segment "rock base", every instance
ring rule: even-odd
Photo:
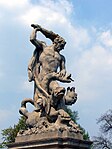
[[[59,149],[63,148],[68,149],[90,149],[90,147],[92,143],[91,141],[84,141],[82,138],[82,134],[73,132],[70,132],[66,130],[62,130],[60,129],[58,130],[50,131],[42,133],[42,132],[37,134],[33,134],[27,135],[17,136],[16,139],[15,143],[12,143],[7,145],[9,149],[25,149],[23,148],[30,149]]]

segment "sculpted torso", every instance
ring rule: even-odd
[[[58,67],[60,66],[61,56],[57,51],[54,51],[54,49],[53,44],[52,46],[48,46],[44,48],[39,57],[39,62],[42,68],[41,70],[41,74],[45,75],[46,74],[53,72],[57,72]]]

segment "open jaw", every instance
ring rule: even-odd
[[[64,96],[65,92],[65,88],[60,87],[56,89],[54,93],[55,97],[62,98]]]

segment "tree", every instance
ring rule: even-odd
[[[3,137],[3,139],[2,137],[3,141],[0,145],[0,148],[2,148],[6,146],[6,144],[10,143],[15,142],[15,137],[16,139],[17,134],[19,131],[20,130],[26,130],[27,129],[27,125],[25,123],[25,117],[21,116],[21,118],[19,120],[18,124],[17,124],[12,127],[10,126],[9,128],[2,130],[2,133],[1,133]]]
[[[100,134],[97,136],[95,136],[93,142],[94,140],[93,148],[96,149],[100,149],[98,148],[103,149],[112,149],[112,111],[111,109],[109,110],[105,113],[102,115],[101,116],[97,121],[98,124],[100,124]]]
[[[17,124],[12,127],[10,127],[6,129],[2,130],[3,141],[1,145],[0,144],[0,148],[3,148],[4,147],[9,143],[15,142],[15,137],[16,139],[17,134],[19,131],[20,130],[26,130],[27,128],[27,124],[26,126],[25,119],[26,121],[25,117],[22,116],[19,120],[18,124]],[[67,111],[73,121],[77,124],[77,120],[79,119],[78,114],[78,112],[77,111],[73,111],[69,108],[67,108]],[[89,136],[88,132],[84,131],[86,130],[78,124],[79,127],[82,131],[83,135],[83,139],[85,140],[89,140]]]
[[[78,112],[79,111],[73,111],[69,108],[67,107],[66,113],[67,112],[70,116],[71,118],[76,124],[78,119],[79,121]]]
[[[85,140],[89,140],[90,139],[89,134],[90,133],[86,132],[86,130],[79,124],[77,122],[79,119],[78,115],[78,111],[73,111],[69,108],[67,108],[67,112],[70,116],[73,121],[78,125],[81,130],[83,135],[83,139]]]

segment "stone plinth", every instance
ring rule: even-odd
[[[93,143],[89,141],[85,141],[82,139],[82,135],[80,133],[70,132],[58,130],[59,131],[50,131],[49,133],[49,131],[45,133],[41,133],[29,135],[19,136],[17,137],[15,143],[9,144],[8,143],[8,148],[11,149],[25,149],[23,148],[30,149],[59,149],[63,148],[68,149],[90,149],[91,144]]]

